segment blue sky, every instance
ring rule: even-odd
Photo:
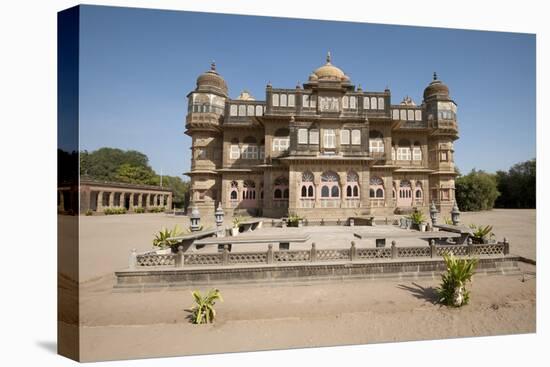
[[[104,146],[138,150],[148,155],[152,167],[160,173],[180,176],[189,169],[191,138],[183,134],[187,107],[186,95],[194,88],[197,76],[208,69],[211,59],[216,61],[218,71],[228,83],[230,96],[234,98],[245,88],[258,99],[265,99],[265,86],[270,80],[274,87],[294,87],[298,81],[303,83],[313,70],[324,63],[326,52],[331,50],[333,64],[343,69],[353,82],[366,90],[381,91],[387,86],[392,91],[392,103],[397,104],[408,94],[420,105],[423,91],[431,80],[433,70],[449,86],[452,98],[457,102],[460,138],[455,144],[457,166],[464,173],[474,168],[492,171],[509,168],[512,164],[536,157],[536,112],[535,35],[524,34],[321,21],[123,8],[84,6],[81,13],[80,148],[91,151]]]

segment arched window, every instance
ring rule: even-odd
[[[279,152],[286,151],[289,147],[289,130],[286,128],[281,128],[277,130],[276,129],[273,139],[273,151],[275,152]]]
[[[368,97],[364,97],[363,100],[363,109],[370,109],[370,98]]]
[[[369,151],[372,153],[383,153],[384,151],[384,145],[383,136],[381,132],[375,130],[371,130],[369,136]]]
[[[245,159],[258,159],[258,147],[256,138],[249,136],[244,139],[244,143],[242,149],[242,158]]]
[[[238,199],[238,184],[236,181],[232,181],[231,184],[230,195],[230,199],[233,201],[237,201]]]
[[[279,105],[279,95],[277,94],[273,94],[272,97],[272,104],[274,107],[278,107]]]
[[[398,196],[398,201],[397,205],[400,206],[411,206],[412,204],[412,189],[411,182],[407,180],[403,180],[399,182],[401,183],[400,184]]]
[[[374,176],[376,177],[371,177],[369,182],[370,190],[370,195],[368,195],[372,198],[384,198],[384,193],[385,193],[383,180],[379,177]]]
[[[412,155],[413,160],[418,161],[422,160],[422,152],[421,147],[419,142],[415,142],[413,146]]]
[[[263,114],[263,109],[261,105],[256,105],[255,110],[255,115],[258,116],[262,116]]]
[[[239,113],[238,111],[239,116],[246,116],[246,105],[239,105],[238,109]]]
[[[340,197],[339,184],[339,175],[332,171],[326,171],[321,176],[321,197],[326,199],[327,198],[335,199]]]
[[[274,183],[273,192],[273,199],[276,200],[288,200],[289,195],[288,186],[288,180],[285,176],[280,176],[275,179]]]
[[[239,140],[236,138],[235,138],[231,140],[230,151],[230,159],[236,160],[234,159],[239,159],[241,155],[240,152]]]
[[[420,181],[417,181],[415,185],[415,198],[418,199],[422,199],[423,195],[422,184]]]
[[[314,178],[313,174],[309,171],[307,171],[302,173],[302,181],[301,194],[301,198],[314,198]]]
[[[244,180],[242,195],[243,200],[255,200],[256,198],[256,186],[254,181],[250,180],[246,180],[245,182]]]
[[[358,174],[354,171],[348,171],[347,176],[346,197],[349,198],[359,198],[359,184],[358,186],[359,179]]]
[[[411,159],[411,146],[409,141],[405,139],[403,139],[399,141],[397,152],[397,160],[405,160],[410,161]]]
[[[384,99],[383,97],[379,97],[378,100],[378,109],[383,110],[384,108]]]

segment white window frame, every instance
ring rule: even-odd
[[[285,94],[280,94],[280,106],[282,107],[286,107],[288,105],[287,102],[287,95]]]
[[[349,103],[350,109],[356,109],[357,107],[357,100],[355,96],[350,96],[350,100]]]
[[[323,133],[324,140],[323,145],[324,148],[332,149],[336,148],[336,138],[334,129],[325,129]]]
[[[363,97],[363,109],[370,109],[370,97]]]
[[[412,154],[413,160],[417,161],[421,161],[422,159],[422,152],[421,147],[417,146],[414,146],[413,149]]]
[[[382,138],[373,138],[369,139],[369,152],[374,153],[383,153],[384,151],[384,142]]]
[[[238,116],[238,106],[234,104],[230,105],[230,116]]]
[[[304,128],[300,128],[299,130],[298,128],[298,144],[308,144],[308,130]]]
[[[343,145],[349,145],[351,141],[350,134],[350,130],[346,129],[342,129],[340,132],[340,144]]]
[[[319,144],[319,130],[317,129],[310,129],[309,132],[309,144]]]
[[[384,104],[384,99],[383,97],[379,97],[378,100],[378,108],[379,110],[383,110],[385,109]]]
[[[287,137],[275,137],[273,140],[273,151],[277,151],[280,152],[285,151],[288,149],[289,145],[289,138]]]
[[[272,104],[274,107],[278,107],[279,105],[279,94],[275,94],[277,93],[273,94],[272,95]]]
[[[232,144],[230,147],[230,159],[239,159],[240,157],[240,148],[238,144]]]
[[[354,145],[360,145],[361,143],[361,131],[358,129],[353,129],[351,132],[351,144]]]
[[[377,104],[378,106],[377,102],[377,98],[375,97],[371,97],[371,109],[375,109],[374,110],[378,109]]]
[[[410,147],[398,147],[397,150],[397,160],[408,161],[412,160],[411,159],[411,151]]]
[[[254,105],[248,105],[247,108],[247,115],[250,116],[254,116],[255,112]]]

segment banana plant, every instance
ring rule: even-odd
[[[439,298],[439,302],[447,306],[460,307],[468,303],[470,298],[470,292],[466,288],[466,284],[471,281],[478,262],[477,258],[460,259],[456,258],[451,254],[450,256],[446,255],[443,257],[446,265],[446,273],[442,273],[442,281],[441,286],[436,290]]]
[[[216,300],[224,301],[219,290],[217,289],[212,289],[204,296],[197,290],[193,291],[192,295],[196,305],[191,308],[192,314],[192,320],[194,324],[211,323],[214,321],[216,314],[214,307]]]

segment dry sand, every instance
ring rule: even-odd
[[[142,293],[122,293],[113,291],[113,271],[126,267],[129,249],[146,250],[150,248],[151,234],[164,225],[184,224],[187,219],[156,214],[81,218],[80,267],[81,279],[88,279],[81,287],[80,308],[82,359],[86,361],[161,356],[369,343],[536,332],[536,275],[534,266],[521,264],[524,275],[508,275],[478,276],[473,279],[471,304],[460,309],[451,309],[434,304],[437,279],[422,278],[415,281],[381,280],[369,281],[323,282],[262,285],[224,285],[221,290],[226,302],[217,304],[218,318],[215,324],[198,326],[188,323],[186,309],[192,305],[190,289],[158,290]],[[511,252],[535,259],[535,210],[495,210],[490,212],[463,214],[463,223],[492,224],[499,240],[505,236],[511,241]]]

